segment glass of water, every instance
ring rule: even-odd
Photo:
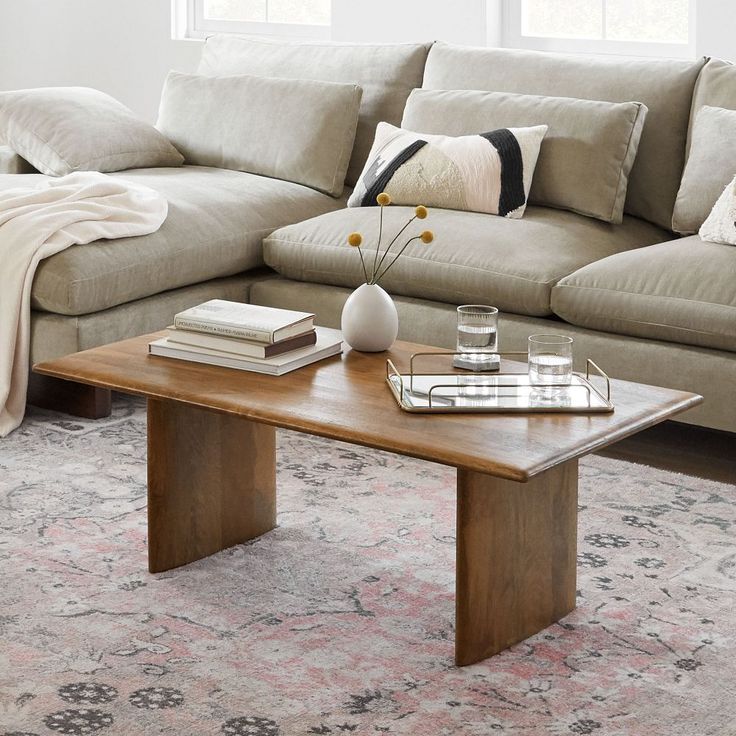
[[[530,336],[528,340],[528,361],[529,381],[532,386],[538,386],[548,393],[553,394],[559,389],[570,385],[572,378],[572,351],[573,339],[567,336],[538,334]]]
[[[457,352],[463,353],[462,360],[465,362],[483,364],[489,362],[497,352],[497,339],[498,309],[492,306],[480,305],[462,305],[457,308]]]

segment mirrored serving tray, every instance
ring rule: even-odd
[[[612,412],[614,407],[610,399],[610,380],[592,361],[588,361],[586,376],[574,373],[570,386],[531,386],[527,373],[466,374],[451,373],[443,374],[400,373],[389,359],[387,363],[387,382],[400,407],[405,411],[421,413],[550,413],[585,413]],[[591,366],[601,374],[602,391],[593,384],[590,377]]]

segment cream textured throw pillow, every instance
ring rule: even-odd
[[[711,242],[736,245],[736,176],[726,187],[699,231],[699,234],[702,240]]]
[[[370,156],[347,205],[353,207],[376,205],[376,196],[385,190],[396,205],[422,204],[433,207],[486,213],[517,219],[523,217],[542,140],[547,130],[547,125],[524,128],[505,128],[477,135],[454,137],[413,133],[386,123],[379,123]]]
[[[53,176],[62,176],[78,171],[112,172],[135,168],[181,166],[184,158],[165,137],[149,124],[139,119],[126,107],[110,96],[94,89],[79,87],[55,87],[22,90],[0,93],[0,139],[5,139],[6,145],[41,172]]]
[[[183,153],[187,163],[243,171],[302,184],[334,196],[341,196],[355,137],[362,93],[361,87],[351,84],[246,76],[209,77],[170,72],[163,90],[157,126]]]

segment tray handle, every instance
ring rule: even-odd
[[[402,402],[404,395],[404,384],[403,377],[394,364],[391,359],[387,359],[386,366],[386,378],[390,384],[391,382],[391,377],[394,376],[398,379],[400,387],[400,395]]]
[[[458,388],[475,388],[478,384],[434,384],[429,389],[427,393],[428,399],[428,405],[430,409],[433,408],[433,392],[439,389]],[[589,396],[594,392],[600,396],[600,392],[591,384],[589,383],[585,385],[568,386],[569,389],[578,388],[586,390]],[[540,389],[549,388],[559,388],[558,384],[536,384],[535,387]],[[500,384],[497,388],[503,388]]]
[[[410,390],[413,390],[414,364],[415,358],[431,356],[445,356],[452,357],[472,355],[485,355],[485,353],[479,352],[475,353],[471,352],[447,351],[424,351],[411,354],[410,360],[409,370],[410,380]],[[501,358],[513,356],[528,356],[527,351],[501,351],[494,353]]]
[[[592,367],[595,370],[597,374],[605,380],[606,384],[606,399],[610,404],[611,394],[611,386],[609,377],[595,362],[590,359],[586,359],[586,380],[590,381],[590,371]]]
[[[412,354],[410,360],[409,373],[414,374],[414,360],[417,358],[431,356],[443,356],[452,357],[472,355],[486,355],[486,353],[480,352],[475,353],[471,352],[447,351],[425,351]],[[529,354],[525,351],[500,351],[495,353],[497,355],[501,357],[520,356],[526,356]]]

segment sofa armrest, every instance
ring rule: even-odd
[[[10,148],[6,146],[0,145],[0,174],[19,174],[38,173],[34,167],[18,155]]]

